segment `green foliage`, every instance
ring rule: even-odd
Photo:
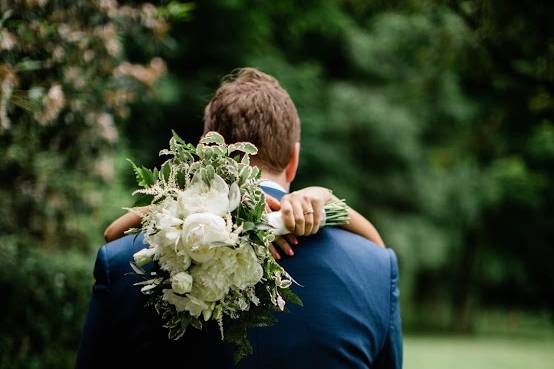
[[[2,328],[2,334],[0,338],[0,368],[20,369],[39,368],[73,368],[75,355],[92,285],[92,255],[84,255],[75,252],[53,253],[38,249],[24,248],[19,247],[13,238],[1,238],[0,257],[3,263],[0,273],[0,289],[2,293],[2,303],[0,309],[0,324]]]
[[[296,305],[303,306],[303,303],[301,299],[289,289],[281,289],[280,292],[285,300]]]
[[[157,168],[154,168],[154,170],[151,170],[143,166],[139,167],[130,159],[126,159],[131,165],[137,181],[138,187],[149,188],[154,184],[158,178],[159,173]]]

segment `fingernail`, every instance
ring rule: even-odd
[[[276,260],[280,260],[281,258],[279,254],[275,254],[274,256]]]
[[[294,254],[293,250],[292,249],[288,249],[288,252],[287,252],[289,256],[293,256]]]
[[[296,239],[294,239],[293,243],[296,245],[300,242]]]

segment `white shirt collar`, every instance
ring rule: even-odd
[[[274,189],[287,193],[287,191],[281,186],[277,183],[273,181],[265,179],[262,179],[260,183],[260,185],[266,187]]]

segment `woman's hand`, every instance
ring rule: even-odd
[[[332,197],[332,192],[325,188],[313,186],[302,189],[283,196],[280,203],[280,208],[285,225],[289,230],[297,236],[307,236],[317,233],[321,225],[321,215],[325,205]]]
[[[325,204],[332,199],[332,193],[325,187],[309,187],[284,195],[280,202],[266,194],[266,204],[271,211],[276,211],[281,210],[284,223],[291,234],[281,237],[276,238],[273,245],[270,246],[270,251],[277,260],[281,258],[275,246],[276,245],[283,250],[289,256],[295,255],[290,244],[298,245],[298,241],[295,236],[307,236],[317,233],[321,225],[321,217]]]

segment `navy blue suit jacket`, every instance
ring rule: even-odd
[[[255,352],[238,364],[241,369],[289,368],[316,369],[359,368],[402,368],[402,341],[397,282],[398,276],[396,257],[390,249],[383,249],[357,235],[335,227],[320,229],[317,235],[301,239],[293,257],[283,259],[282,264],[301,286],[291,287],[303,299],[304,307],[289,306],[290,311],[277,314],[279,322],[272,327],[252,329],[248,335]],[[131,274],[129,263],[134,253],[145,247],[142,237],[127,236],[103,246],[99,251],[94,269],[95,284],[77,358],[77,368],[105,368],[109,367],[150,368],[179,364],[179,368],[232,368],[231,349],[221,343],[217,327],[211,324],[202,333],[191,327],[180,341],[167,340],[167,333],[153,309],[144,307],[146,300],[134,283],[139,280]],[[263,189],[272,196],[280,198],[284,193],[270,188]]]

